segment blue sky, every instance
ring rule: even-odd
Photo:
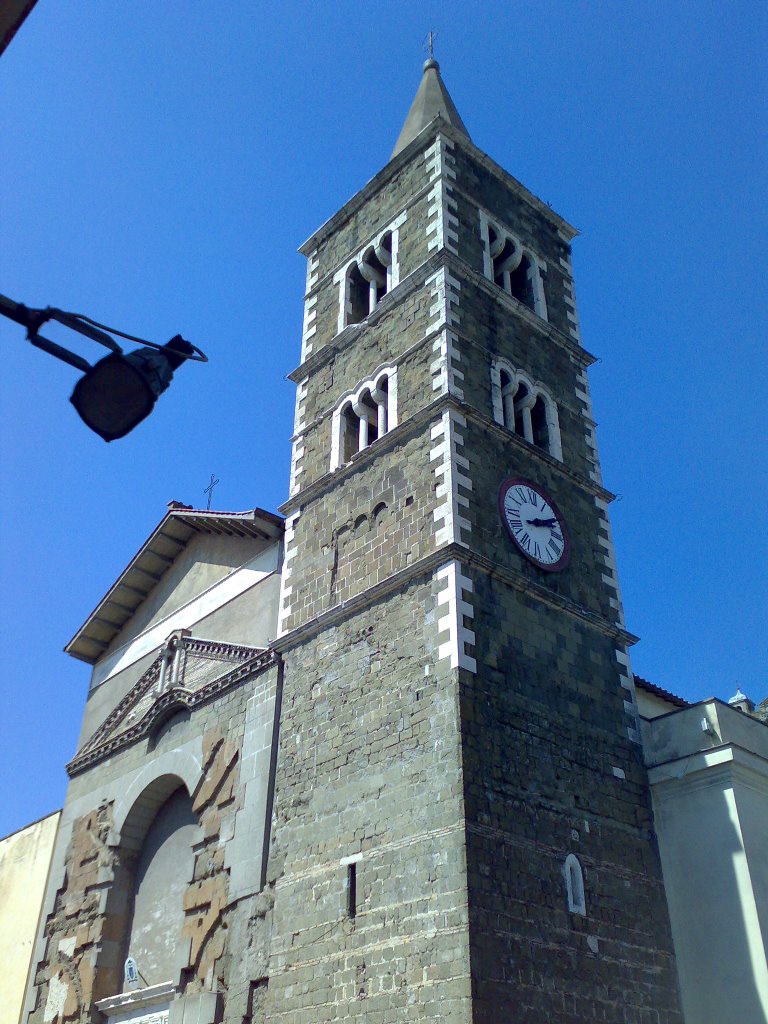
[[[276,509],[286,496],[294,388],[284,377],[298,362],[305,266],[295,249],[386,162],[419,82],[425,33],[433,27],[444,79],[475,143],[583,232],[573,247],[584,346],[600,357],[591,377],[605,483],[622,497],[611,510],[628,627],[643,638],[632,654],[635,671],[690,699],[732,696],[737,684],[757,701],[766,695],[766,266],[765,173],[768,130],[764,65],[768,7],[757,3],[458,3],[302,4],[41,0],[0,61],[2,156],[0,163],[0,291],[32,306],[58,305],[161,343],[178,331],[208,352],[210,363],[184,366],[149,420],[124,440],[107,445],[83,426],[67,403],[77,372],[28,346],[16,324],[1,322],[3,373],[0,382],[0,553],[3,728],[0,836],[62,805],[90,670],[61,649],[175,499],[203,507],[210,473],[219,477],[214,507]]]

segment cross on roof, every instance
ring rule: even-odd
[[[204,493],[208,493],[207,510],[210,510],[212,497],[213,489],[220,481],[212,472],[209,485],[204,489]]]

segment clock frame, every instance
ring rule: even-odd
[[[498,500],[499,514],[507,533],[517,549],[526,559],[542,571],[559,572],[566,568],[570,559],[571,543],[567,525],[557,505],[542,486],[523,477],[509,477],[500,485]],[[554,527],[536,526],[531,530],[532,523],[526,523],[517,530],[511,521],[512,516],[508,510],[507,495],[514,491],[517,497],[522,497],[518,507],[535,508],[541,518],[556,519],[557,533]]]

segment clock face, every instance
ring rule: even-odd
[[[567,566],[570,553],[570,540],[564,520],[556,505],[541,487],[521,478],[509,478],[502,484],[499,494],[499,507],[502,520],[511,538],[522,554],[535,565],[546,571],[561,571]]]

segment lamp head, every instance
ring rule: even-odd
[[[177,334],[164,348],[144,347],[126,355],[113,353],[93,365],[76,384],[70,400],[84,423],[107,442],[123,437],[150,414],[158,397],[169,385],[173,377],[173,371],[195,351],[192,345]]]

